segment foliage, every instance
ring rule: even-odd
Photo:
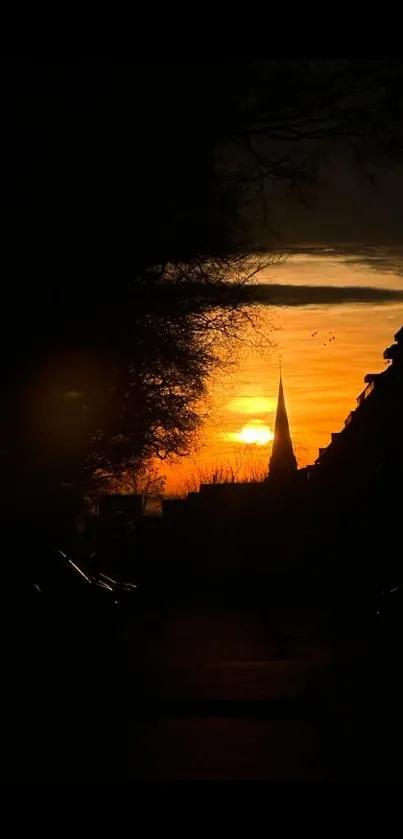
[[[259,257],[242,256],[227,260],[194,261],[192,265],[168,265],[158,270],[158,295],[142,297],[143,310],[135,324],[135,342],[129,340],[126,348],[121,344],[121,351],[115,367],[115,379],[110,404],[111,410],[102,427],[96,429],[93,438],[93,449],[86,463],[90,473],[105,471],[109,474],[115,469],[119,472],[122,466],[134,471],[153,458],[183,457],[190,454],[195,444],[196,434],[203,420],[203,412],[200,404],[205,392],[207,376],[221,363],[216,346],[223,340],[231,341],[249,316],[236,292],[237,286],[250,280],[264,263]],[[131,311],[139,312],[139,304],[132,306]]]
[[[198,492],[201,484],[216,484],[251,483],[259,483],[267,479],[269,458],[269,448],[264,454],[253,451],[251,447],[246,445],[241,449],[236,449],[227,460],[199,467],[183,482],[180,494],[185,495],[189,492]]]
[[[22,486],[27,469],[50,483],[67,477],[76,482],[97,472],[140,471],[152,459],[188,455],[203,418],[201,407],[207,377],[218,363],[219,342],[237,340],[240,325],[249,315],[239,290],[258,268],[249,254],[268,244],[267,208],[271,200],[270,185],[281,182],[299,193],[315,184],[320,164],[335,144],[351,150],[368,168],[375,157],[396,161],[402,152],[402,64],[385,61],[260,61],[193,64],[159,63],[129,66],[97,61],[69,65],[15,64],[8,68],[5,159],[9,161],[4,200],[8,208],[4,237],[10,301],[3,312],[1,391],[8,410],[3,412],[3,438],[9,442],[5,470],[16,475],[15,485]],[[96,359],[97,374],[82,375],[88,358]],[[44,372],[51,361],[55,371],[49,379]]]
[[[106,494],[117,494],[122,495],[137,494],[143,496],[143,509],[149,500],[160,500],[163,495],[165,484],[165,476],[161,474],[153,463],[143,463],[134,468],[120,466],[118,475],[114,468],[110,473],[99,470],[93,477],[91,492],[92,496],[100,496]]]
[[[225,159],[235,161],[235,169],[242,169],[237,174],[245,177],[287,182],[291,185],[311,184],[315,181],[318,167],[330,149],[337,147],[351,150],[359,162],[393,162],[401,159],[403,151],[403,106],[399,93],[403,78],[403,62],[383,60],[315,60],[251,61],[244,70],[237,64],[243,78],[229,82],[238,88],[237,99],[222,118],[228,123],[222,134],[242,152],[240,156],[230,156],[224,144]]]

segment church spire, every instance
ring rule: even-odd
[[[280,375],[278,397],[272,453],[269,466],[269,476],[277,478],[289,475],[297,470],[297,462],[294,454],[285,402],[284,395],[281,371],[280,369]]]

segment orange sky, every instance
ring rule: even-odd
[[[201,434],[201,446],[193,458],[162,468],[167,478],[166,491],[171,494],[191,489],[196,479],[216,467],[230,464],[239,470],[239,477],[243,477],[254,467],[261,469],[269,460],[271,444],[260,445],[244,442],[254,436],[253,427],[260,429],[256,436],[266,440],[274,426],[274,415],[278,385],[280,354],[282,359],[283,379],[291,430],[299,466],[314,461],[319,447],[328,444],[331,432],[339,430],[364,386],[363,378],[366,373],[384,370],[383,350],[393,341],[393,335],[403,323],[403,305],[399,303],[380,304],[354,304],[264,308],[260,309],[260,329],[272,343],[272,348],[263,351],[256,336],[253,347],[241,346],[229,369],[223,371],[210,383],[208,406],[210,416]],[[397,273],[374,271],[362,263],[350,263],[330,252],[326,255],[297,254],[267,270],[261,279],[265,282],[312,285],[371,286],[402,289],[403,279]]]

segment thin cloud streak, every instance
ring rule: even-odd
[[[295,285],[283,284],[260,284],[255,286],[244,286],[245,296],[251,303],[272,306],[300,306],[323,305],[364,304],[380,305],[393,302],[398,303],[403,301],[403,290],[389,289],[373,287]]]
[[[403,246],[394,245],[366,245],[358,243],[332,243],[327,246],[310,244],[299,244],[283,249],[287,255],[299,255],[342,259],[346,265],[364,266],[372,271],[392,275],[403,280]]]

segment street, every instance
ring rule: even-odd
[[[197,610],[160,611],[150,609],[134,616],[116,632],[93,638],[90,648],[70,638],[58,662],[45,654],[30,668],[30,678],[34,683],[18,697],[18,730],[13,734],[20,742],[18,771],[56,780],[70,774],[79,779],[197,778],[216,779],[268,778],[275,779],[324,778],[328,774],[321,755],[320,734],[315,719],[317,712],[313,686],[325,652],[317,642],[318,622],[311,619],[301,626],[301,616],[272,611],[269,615]],[[21,749],[26,751],[21,763]]]
[[[92,637],[91,642],[69,638],[58,661],[46,652],[27,668],[14,700],[8,733],[8,756],[5,770],[17,779],[44,781],[79,781],[174,780],[178,779],[304,781],[354,780],[354,772],[370,771],[362,765],[366,750],[374,751],[372,704],[366,702],[367,728],[362,722],[357,737],[352,729],[363,716],[360,695],[368,689],[357,674],[354,683],[349,673],[344,677],[328,639],[327,616],[311,611],[269,610],[267,614],[226,610],[180,609],[173,611],[148,609],[132,616],[118,630]],[[393,729],[393,736],[398,745],[403,732]],[[378,709],[381,720],[386,708],[381,704]],[[349,666],[359,673],[352,659]]]

